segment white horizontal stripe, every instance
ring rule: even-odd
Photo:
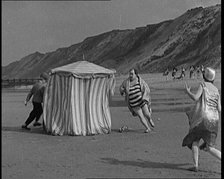
[[[140,92],[136,92],[138,93],[129,94],[129,98],[136,98],[134,97],[142,96],[142,93]]]
[[[133,103],[137,101],[143,97],[139,96],[138,97],[133,99],[129,100],[130,103]]]

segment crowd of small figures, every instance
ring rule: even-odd
[[[205,73],[204,72],[204,67],[203,65],[199,66],[196,66],[196,67],[192,65],[189,68],[189,77],[190,79],[195,78],[195,76],[198,78],[200,78],[201,74]],[[172,75],[173,80],[178,79],[183,79],[186,75],[186,70],[188,70],[183,67],[181,67],[180,71],[180,75],[178,76],[176,76],[178,71],[179,70],[175,67],[174,67],[171,72],[171,77]],[[168,76],[170,72],[168,68],[167,68],[165,72],[164,71],[163,76],[166,76],[166,79],[168,79]]]

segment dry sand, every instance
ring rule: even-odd
[[[170,80],[166,81],[164,77],[160,74],[141,75],[149,84],[151,89],[152,99],[153,116],[156,126],[153,132],[149,134],[143,133],[144,129],[138,118],[132,116],[125,105],[123,99],[118,93],[118,87],[124,77],[117,78],[117,85],[115,95],[110,103],[112,120],[112,130],[111,134],[105,135],[85,136],[53,136],[45,134],[41,127],[32,127],[31,131],[24,131],[20,129],[21,124],[25,121],[32,107],[31,103],[25,107],[23,103],[28,90],[6,91],[2,91],[2,178],[6,179],[11,178],[21,179],[28,178],[38,179],[42,178],[46,179],[65,178],[171,178],[221,178],[221,162],[216,159],[207,153],[200,151],[199,166],[200,171],[196,173],[186,170],[193,165],[190,149],[181,147],[182,140],[188,131],[188,124],[187,117],[184,112],[188,106],[192,105],[193,103],[184,92],[184,81],[188,81],[189,84],[193,86],[193,91],[197,86],[198,82],[196,79],[192,80],[184,80],[176,81]],[[131,129],[129,132],[119,133],[117,129],[126,124]],[[221,124],[217,140],[217,148],[221,150]],[[218,74],[215,84],[221,89],[220,73]],[[156,120],[158,118],[162,119],[160,121]]]

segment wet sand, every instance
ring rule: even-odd
[[[199,165],[199,172],[195,173],[187,170],[193,163],[191,156],[191,151],[186,147],[181,146],[184,137],[188,131],[188,121],[184,111],[193,104],[184,91],[184,82],[186,81],[191,85],[194,91],[198,85],[198,81],[195,79],[191,80],[187,79],[176,81],[170,80],[166,81],[162,74],[141,75],[148,83],[151,89],[153,116],[156,126],[152,133],[145,134],[144,129],[137,117],[133,117],[125,105],[123,98],[118,94],[118,87],[125,77],[118,77],[115,93],[110,103],[112,120],[112,130],[111,134],[105,135],[85,136],[54,136],[45,134],[42,127],[35,127],[31,126],[31,131],[25,131],[20,128],[21,124],[25,121],[32,107],[31,102],[25,107],[23,103],[27,93],[27,89],[23,90],[10,90],[2,92],[2,178],[6,179],[11,178],[21,179],[26,178],[42,178],[46,179],[61,178],[159,178],[221,178],[221,162],[207,153],[200,150]],[[221,149],[221,124],[220,122],[217,143],[217,149]],[[130,128],[130,132],[119,133],[118,130],[122,125],[126,125]],[[221,86],[220,75],[218,75],[215,84],[220,90]],[[155,120],[160,117],[160,120]]]

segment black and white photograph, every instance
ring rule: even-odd
[[[76,0],[62,1],[2,0],[1,4],[2,10],[2,109],[1,119],[2,129],[2,179],[55,179],[144,178],[221,178],[221,24],[221,0]]]

